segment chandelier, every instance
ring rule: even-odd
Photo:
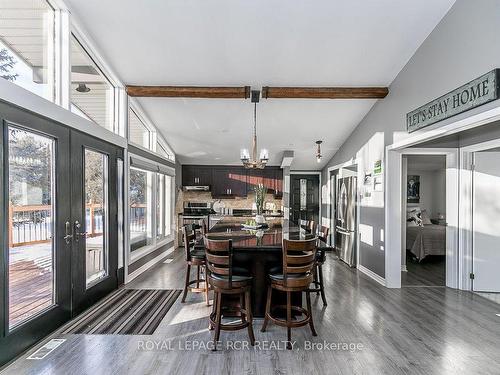
[[[257,146],[256,123],[256,115],[257,103],[259,102],[260,92],[259,90],[252,90],[251,94],[251,102],[254,103],[254,126],[253,130],[252,151],[251,156],[248,149],[242,149],[240,155],[241,161],[244,167],[248,169],[264,169],[268,162],[269,157],[266,149],[261,149],[259,159],[257,159]]]

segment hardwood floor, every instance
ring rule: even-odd
[[[420,263],[407,257],[406,266],[407,264],[407,271],[402,273],[401,281],[403,286],[422,286],[426,287],[433,286],[439,286],[444,287],[446,284],[446,260],[444,256],[435,256],[433,257],[429,257],[425,259]]]
[[[366,373],[375,374],[455,374],[464,373],[487,374],[497,373],[500,366],[500,326],[500,305],[472,293],[443,288],[415,288],[387,289],[353,269],[349,268],[329,255],[324,267],[324,274],[328,307],[323,308],[320,296],[313,298],[313,311],[318,337],[312,338],[308,327],[294,330],[295,351],[284,350],[285,329],[269,323],[267,333],[259,332],[263,320],[254,320],[255,334],[260,348],[238,350],[226,347],[216,352],[206,349],[189,350],[188,345],[205,344],[212,340],[212,333],[207,330],[210,307],[206,307],[202,295],[189,294],[185,304],[177,300],[153,336],[88,335],[52,335],[68,340],[43,360],[25,360],[34,349],[5,369],[5,374],[185,374],[336,374]],[[177,251],[172,255],[174,259],[169,265],[162,263],[126,286],[130,288],[182,288],[184,275],[183,252]],[[303,350],[306,339],[315,342],[362,344],[361,350]],[[246,331],[221,333],[222,343],[248,340]],[[281,345],[279,349],[262,350],[265,339]]]

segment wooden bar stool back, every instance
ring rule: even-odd
[[[314,271],[314,279],[313,281],[314,287],[310,288],[310,292],[316,292],[318,295],[321,294],[322,301],[324,306],[328,306],[327,305],[324,288],[323,273],[322,267],[326,259],[325,249],[323,248],[317,250]],[[326,244],[328,239],[329,232],[329,228],[322,225],[318,233],[318,239]]]
[[[315,263],[317,238],[308,240],[298,241],[283,240],[283,273],[269,274],[270,284],[267,291],[266,310],[264,322],[261,331],[265,332],[269,320],[280,326],[287,327],[287,349],[291,349],[291,328],[293,328],[309,325],[313,336],[317,335],[314,327],[311,306],[309,287],[313,279],[313,275],[312,271]],[[280,318],[273,314],[272,309],[272,288],[286,293],[287,305],[274,306],[274,310],[279,308],[286,309],[286,319]],[[307,310],[300,306],[291,306],[291,292],[305,292],[306,296]],[[303,315],[304,317],[300,320],[292,320],[292,311]]]
[[[219,340],[221,330],[232,331],[247,328],[251,345],[254,345],[255,341],[253,330],[251,296],[252,277],[244,270],[233,267],[232,262],[233,255],[232,240],[211,240],[204,236],[209,282],[214,291],[214,299],[213,310],[210,316],[210,328],[214,328],[215,332],[214,337],[214,351]],[[233,295],[238,294],[240,298],[240,304],[237,312],[241,315],[241,323],[230,323],[226,324],[222,323],[223,310],[224,308],[222,298],[224,294]]]
[[[192,225],[184,225],[182,229],[184,244],[186,267],[185,285],[184,286],[183,296],[181,302],[184,304],[188,291],[196,293],[204,293],[207,306],[209,305],[208,291],[209,287],[207,277],[205,255],[205,250],[201,248],[196,248],[196,228]],[[196,279],[192,280],[190,275],[192,266],[197,267],[197,274]],[[200,270],[205,268],[205,274],[204,279],[201,275]],[[203,284],[202,288],[199,284]]]
[[[304,229],[312,234],[316,234],[316,225],[315,221],[311,220],[300,220],[299,224],[302,229]]]

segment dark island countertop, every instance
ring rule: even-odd
[[[282,239],[295,240],[307,240],[315,237],[315,235],[301,228],[289,220],[281,218],[266,218],[267,228],[256,230],[246,230],[241,226],[246,220],[245,218],[231,217],[226,217],[211,228],[206,236],[210,239],[232,239],[232,244],[234,249],[262,249],[277,250],[282,251]],[[321,248],[328,246],[318,239],[318,247]]]

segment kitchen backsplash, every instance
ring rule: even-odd
[[[184,191],[180,190],[176,205],[176,212],[179,213],[183,211],[183,202],[201,202],[203,203],[208,202],[212,203],[216,201],[221,201],[226,208],[241,209],[251,209],[255,201],[255,195],[250,192],[246,198],[222,199],[214,199],[210,192],[190,191]],[[282,199],[277,199],[271,194],[267,194],[265,201],[265,208],[270,209],[274,203],[276,210],[282,210]]]

